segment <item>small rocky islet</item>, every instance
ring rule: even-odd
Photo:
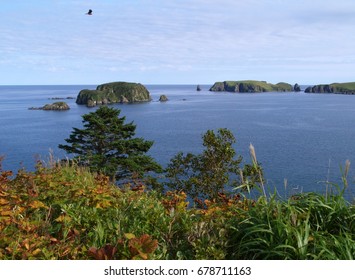
[[[160,102],[164,102],[168,101],[168,100],[167,96],[163,94],[163,95],[160,96],[159,99]]]
[[[69,105],[65,102],[55,102],[51,104],[47,104],[42,107],[30,107],[29,110],[35,110],[56,111],[65,111],[70,109]]]

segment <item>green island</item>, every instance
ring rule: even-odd
[[[321,84],[313,86],[311,86],[305,89],[306,94],[307,93],[326,93],[345,94],[351,94],[351,95],[355,94],[355,82],[350,82],[346,83],[339,83],[325,84]]]
[[[243,158],[233,149],[236,139],[228,129],[208,130],[202,137],[204,148],[200,154],[179,153],[172,158],[168,166],[163,170],[147,153],[154,142],[134,137],[136,126],[132,123],[125,123],[125,117],[119,117],[120,110],[103,106],[96,111],[83,116],[83,129],[74,128],[65,144],[58,147],[75,155],[72,159],[56,160],[52,155],[47,162],[37,161],[35,172],[29,172],[22,168],[17,172],[2,169],[0,156],[0,260],[27,259],[54,260],[107,259],[128,260],[216,260],[220,259],[241,260],[267,259],[296,260],[322,260],[355,259],[355,204],[344,197],[352,186],[348,180],[350,161],[341,170],[343,186],[339,186],[329,183],[324,194],[312,193],[301,193],[288,197],[280,197],[276,192],[267,194],[261,166],[257,159],[254,147],[250,145],[250,163],[244,163]]]
[[[210,91],[221,92],[225,92],[223,91],[230,92],[250,93],[267,92],[277,91],[280,92],[288,92],[293,91],[293,86],[287,83],[282,82],[275,84],[268,83],[265,81],[246,80],[244,81],[232,81],[216,82],[210,89]]]
[[[150,93],[143,85],[138,83],[118,82],[113,82],[102,84],[97,86],[96,90],[83,89],[79,93],[75,102],[80,105],[86,105],[89,107],[93,107],[99,105],[115,103],[125,103],[146,102],[151,101]]]
[[[59,101],[60,102],[55,102],[51,104],[47,104],[42,107],[30,107],[29,110],[37,110],[54,111],[65,111],[70,109],[69,105],[65,102]]]

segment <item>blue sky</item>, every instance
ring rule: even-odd
[[[23,84],[97,84],[114,81],[128,81],[146,84],[210,84],[216,81],[253,79],[264,80],[275,83],[281,81],[292,83],[311,84],[355,81],[355,0],[349,0],[160,0],[35,0],[31,1],[15,0],[1,0],[0,13],[0,85]],[[85,15],[89,8],[93,10],[93,16]]]

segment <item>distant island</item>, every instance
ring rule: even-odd
[[[355,82],[350,82],[348,83],[337,83],[327,84],[323,84],[307,87],[305,90],[306,93],[326,93],[345,94],[355,94]]]
[[[63,102],[55,102],[51,104],[47,104],[42,107],[30,107],[29,110],[37,110],[54,111],[65,111],[70,109],[70,108],[67,103]]]
[[[230,92],[249,93],[268,92],[274,91],[283,92],[290,92],[294,90],[294,87],[290,84],[282,82],[275,84],[268,83],[265,81],[245,80],[243,81],[232,81],[216,82],[210,89],[210,91],[219,92],[225,92],[223,91]]]
[[[86,105],[89,107],[93,107],[98,105],[116,103],[125,103],[146,102],[151,101],[150,93],[143,85],[138,83],[118,82],[112,82],[103,84],[97,86],[96,90],[83,89],[79,93],[76,100],[76,103]]]

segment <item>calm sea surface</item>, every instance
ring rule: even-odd
[[[258,160],[262,163],[269,188],[273,190],[275,186],[281,195],[304,191],[313,191],[324,192],[327,178],[330,182],[339,183],[341,175],[340,168],[348,158],[355,166],[355,96],[295,93],[273,93],[249,94],[211,93],[208,85],[202,86],[202,92],[196,92],[196,85],[146,85],[154,100],[150,103],[125,105],[118,103],[115,107],[121,109],[121,115],[126,117],[126,121],[133,121],[137,126],[136,135],[155,142],[149,153],[164,167],[178,151],[198,153],[202,150],[201,135],[209,129],[228,128],[233,132],[237,139],[235,147],[237,153],[243,156],[246,162],[250,162],[248,149],[250,142],[255,146]],[[82,127],[82,115],[95,110],[75,103],[75,99],[65,100],[72,109],[64,112],[28,110],[29,107],[39,107],[56,101],[49,98],[62,97],[76,97],[79,91],[85,88],[94,90],[95,86],[77,85],[75,86],[0,86],[0,155],[4,155],[3,169],[15,170],[24,167],[28,170],[33,170],[37,158],[48,159],[50,148],[58,158],[65,156],[64,152],[57,148],[58,144],[64,144],[73,127]],[[353,166],[350,171],[349,179],[351,187],[355,188]],[[157,102],[161,94],[166,94],[170,101],[164,103]],[[284,188],[284,179],[287,179],[287,189]]]

